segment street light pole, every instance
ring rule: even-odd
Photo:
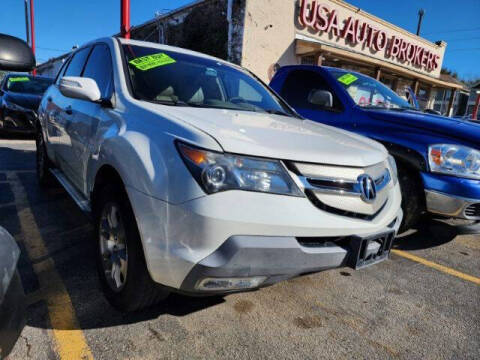
[[[420,33],[423,17],[425,15],[425,11],[424,9],[420,9],[418,13],[419,18],[418,21],[417,30],[416,35],[419,36],[420,34]]]
[[[130,0],[120,0],[121,2],[121,23],[120,32],[122,37],[126,39],[130,39]]]
[[[31,35],[31,48],[34,55],[35,55],[35,32],[34,13],[34,5],[33,0],[30,0],[30,15]],[[32,72],[32,73],[35,77],[36,73],[36,68],[34,68]]]
[[[29,46],[30,44],[30,32],[28,14],[28,0],[24,0],[25,14],[26,35],[26,41]]]

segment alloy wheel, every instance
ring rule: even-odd
[[[128,254],[125,229],[121,215],[119,206],[111,202],[104,205],[101,215],[99,229],[99,248],[105,279],[109,286],[114,292],[118,292],[122,290],[126,283],[127,278],[128,260]]]

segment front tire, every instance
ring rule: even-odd
[[[147,269],[140,237],[135,218],[127,196],[123,188],[117,185],[108,185],[101,189],[95,212],[97,243],[97,267],[100,280],[105,296],[111,305],[121,311],[134,311],[151,306],[166,298],[169,293],[167,289],[151,279]]]
[[[415,170],[403,165],[399,164],[398,169],[398,174],[402,197],[402,202],[401,206],[403,211],[404,216],[399,232],[402,233],[416,226],[420,220],[421,216],[425,209],[425,196],[423,192],[423,185]]]

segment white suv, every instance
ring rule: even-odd
[[[40,184],[48,184],[52,173],[85,211],[91,212],[97,228],[98,268],[106,296],[113,305],[123,310],[135,310],[154,303],[172,291],[194,294],[216,294],[258,288],[301,274],[349,265],[355,269],[386,259],[402,218],[401,199],[395,164],[382,145],[362,137],[300,118],[286,103],[246,70],[221,60],[187,50],[139,41],[105,38],[93,42],[75,51],[60,71],[54,85],[49,88],[40,103],[37,139],[37,165]]]

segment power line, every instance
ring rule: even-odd
[[[459,29],[443,31],[440,31],[428,33],[424,33],[423,35],[441,34],[450,33],[460,32],[464,32],[480,30],[480,27],[475,27],[477,28],[463,29]]]
[[[473,37],[469,38],[461,38],[453,39],[449,39],[448,42],[456,41],[460,41],[473,40],[480,39],[480,37]]]
[[[463,48],[461,49],[451,49],[447,51],[471,51],[480,50],[480,48]]]
[[[68,52],[71,50],[59,49],[52,48],[38,47],[37,45],[37,49],[45,50],[50,51],[64,52]]]

